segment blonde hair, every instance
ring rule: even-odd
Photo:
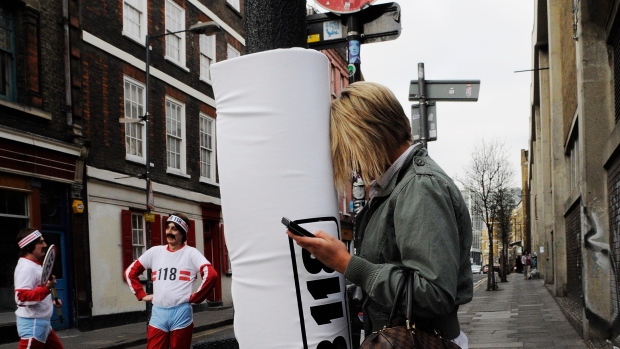
[[[351,179],[353,172],[358,172],[366,184],[381,176],[391,163],[391,156],[406,142],[411,142],[411,127],[402,107],[392,92],[386,87],[377,83],[365,82],[355,82],[341,91],[341,96],[332,102],[330,131],[332,159],[334,168],[334,178],[336,185],[340,189],[344,189]]]

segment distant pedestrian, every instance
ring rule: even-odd
[[[531,273],[530,275],[531,265],[531,258],[530,254],[528,250],[525,250],[523,255],[522,257],[522,261],[524,268],[524,278],[527,279],[531,279]]]
[[[522,273],[523,271],[523,269],[522,256],[518,256],[516,259],[516,272],[518,273]]]

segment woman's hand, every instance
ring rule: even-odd
[[[351,257],[344,243],[331,235],[323,231],[314,231],[316,238],[298,236],[287,230],[287,234],[301,247],[307,250],[326,266],[343,274],[348,264]]]
[[[153,296],[152,294],[149,294],[145,296],[141,299],[141,301],[148,302],[152,302]]]

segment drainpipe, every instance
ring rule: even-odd
[[[81,136],[81,128],[76,129],[73,124],[72,105],[71,80],[70,59],[70,46],[69,23],[69,0],[63,0],[62,4],[63,8],[63,17],[64,39],[65,48],[64,55],[65,77],[65,104],[66,122],[69,133],[73,138],[77,135]]]

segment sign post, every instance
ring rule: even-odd
[[[412,106],[412,131],[414,140],[419,140],[425,148],[428,141],[433,141],[437,139],[436,123],[437,117],[435,105],[434,101],[467,101],[474,102],[478,100],[480,85],[480,80],[447,80],[443,81],[425,80],[424,63],[418,63],[418,80],[412,80],[410,84],[409,95],[409,101],[417,101],[420,103]],[[435,131],[429,136],[429,116],[431,120],[431,131]]]
[[[348,57],[348,66],[349,84],[361,80],[361,44],[393,40],[399,37],[401,30],[400,6],[395,2],[376,5],[370,5],[377,0],[344,0],[340,1],[328,0],[315,0],[316,4],[332,12],[311,15],[307,16],[308,35],[307,39],[308,47],[319,50],[347,47]],[[354,215],[365,205],[364,184],[360,177],[354,174],[353,179],[354,186],[353,191],[357,193],[353,198]]]

